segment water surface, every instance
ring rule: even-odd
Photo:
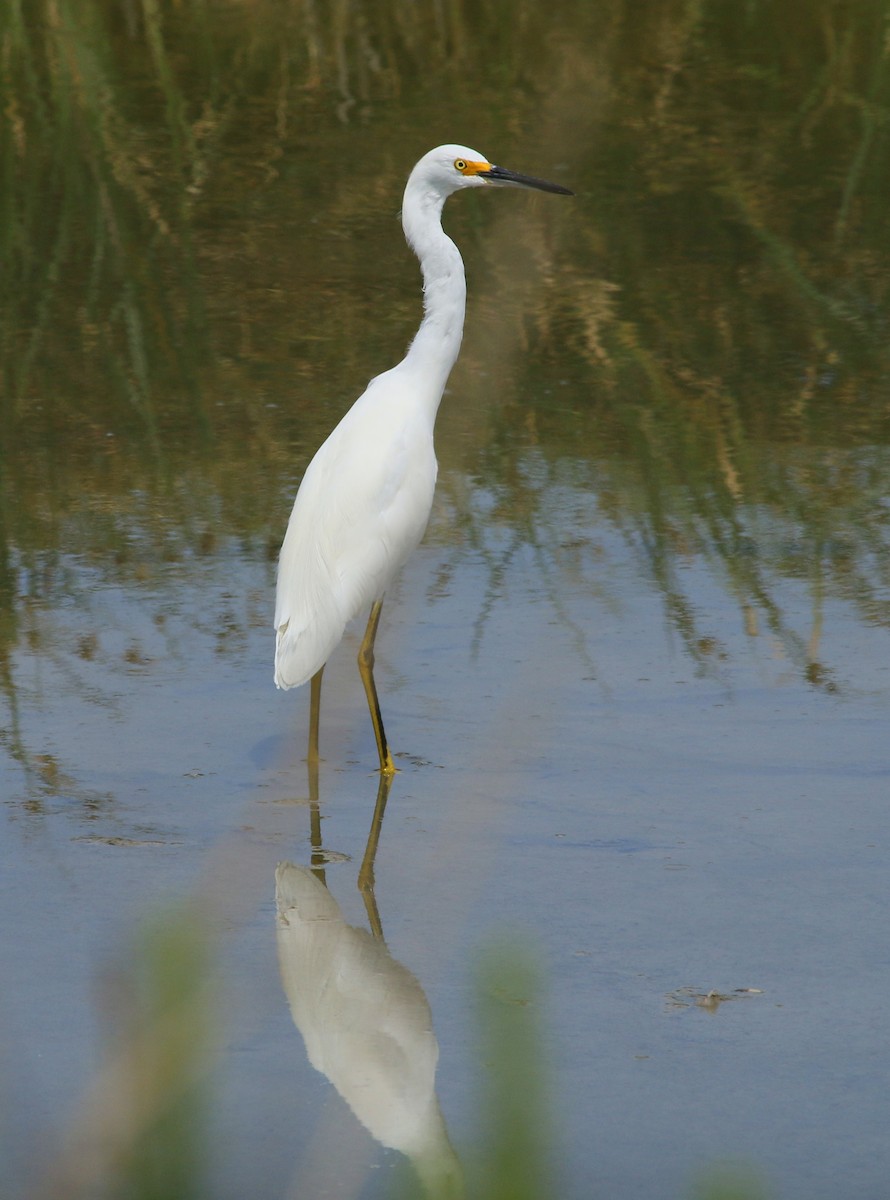
[[[276,864],[319,868],[347,927],[378,926],[404,995],[425,997],[439,1054],[435,1091],[450,1144],[472,1175],[488,1071],[476,1006],[478,968],[507,934],[539,963],[533,1024],[543,1042],[555,1195],[677,1198],[717,1159],[750,1164],[772,1196],[870,1200],[886,1188],[887,797],[888,619],[887,119],[890,87],[882,6],[632,8],[617,2],[551,13],[521,4],[509,22],[494,4],[407,19],[389,3],[345,19],[272,5],[54,6],[58,16],[3,17],[15,118],[4,131],[1,646],[3,696],[2,1005],[4,1191],[20,1195],[46,1175],[102,1062],[117,1004],[114,981],[143,918],[171,899],[199,894],[216,957],[213,1020],[223,1032],[212,1077],[210,1195],[386,1196],[401,1154],[381,1147],[319,1066],[278,974]],[[419,277],[396,220],[402,185],[416,157],[443,140],[467,142],[504,165],[566,182],[576,199],[516,193],[455,196],[445,218],[466,259],[470,294],[465,345],[439,415],[440,484],[429,534],[387,599],[378,647],[378,682],[398,767],[377,842],[373,894],[356,887],[378,795],[373,739],[353,661],[361,630],[352,631],[326,671],[318,792],[304,761],[308,696],[272,687],[274,560],[305,461],[372,375],[397,361],[419,320]]]

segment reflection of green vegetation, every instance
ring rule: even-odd
[[[746,615],[774,632],[813,682],[832,684],[810,637],[791,627],[776,590],[779,579],[804,580],[817,608],[834,594],[854,603],[867,621],[887,624],[886,514],[881,501],[888,435],[887,275],[890,83],[884,5],[698,6],[571,3],[547,14],[535,3],[430,6],[249,3],[71,0],[14,1],[0,14],[0,75],[3,83],[0,356],[4,388],[0,437],[1,599],[13,606],[20,565],[42,597],[64,586],[56,555],[65,546],[126,581],[145,555],[232,536],[263,547],[308,453],[372,372],[390,364],[410,336],[419,307],[416,273],[392,220],[406,164],[434,136],[484,135],[531,167],[561,162],[582,196],[558,213],[465,202],[448,214],[470,259],[471,307],[466,350],[454,387],[482,486],[497,489],[521,539],[548,545],[546,483],[572,473],[640,554],[688,651],[704,662],[712,645],[679,569],[688,556],[707,561]],[[544,464],[534,488],[508,466],[533,454]]]
[[[155,432],[153,389],[177,363],[180,381],[188,378],[195,339],[201,330],[200,305],[194,287],[188,220],[189,187],[200,165],[191,130],[177,104],[157,29],[155,5],[144,3],[146,35],[154,53],[157,90],[168,99],[166,124],[159,130],[129,117],[136,91],[151,87],[152,79],[125,76],[103,5],[60,0],[25,6],[14,0],[0,19],[3,85],[8,115],[0,142],[4,206],[0,245],[4,268],[0,333],[7,407],[4,424],[20,414],[19,403],[52,390],[55,382],[65,379],[66,388],[52,399],[88,425],[103,419],[109,385],[126,398],[141,416],[140,433]]]
[[[478,473],[488,489],[501,464],[537,455],[530,481],[506,471],[500,478],[505,505],[540,551],[559,545],[565,522],[545,498],[571,468],[577,487],[597,493],[600,510],[623,532],[659,588],[671,623],[702,665],[714,662],[715,642],[703,625],[682,574],[683,564],[704,559],[738,602],[750,631],[762,622],[812,683],[833,688],[832,672],[821,663],[818,644],[822,605],[833,596],[852,603],[868,623],[888,625],[887,515],[883,500],[888,434],[887,274],[879,266],[890,231],[887,206],[890,81],[884,5],[845,10],[795,5],[793,22],[777,22],[775,12],[755,4],[744,13],[699,5],[694,17],[622,27],[612,43],[613,62],[622,65],[620,111],[599,121],[595,155],[591,156],[588,246],[557,251],[534,347],[545,367],[526,390],[534,421],[511,405]],[[809,630],[793,629],[777,591],[781,579],[803,581],[812,597]],[[588,393],[563,391],[554,408],[553,377],[588,373]]]
[[[394,96],[417,69],[448,71],[464,32],[457,6],[417,12],[395,2],[372,7],[282,5],[274,0],[209,9],[203,1],[136,0],[120,7],[105,0],[11,0],[0,15],[0,69],[6,117],[0,135],[2,306],[0,353],[7,400],[53,394],[61,380],[64,394],[53,398],[87,423],[122,424],[107,401],[124,396],[143,418],[139,433],[157,434],[159,390],[174,387],[195,390],[199,366],[206,365],[205,316],[194,237],[196,224],[216,222],[219,209],[278,177],[285,155],[319,118],[313,96],[331,96],[327,120],[335,123],[360,102]],[[511,38],[504,39],[497,3],[478,4],[473,21],[510,56],[516,54]],[[226,156],[235,146],[254,161],[234,180]],[[215,258],[210,241],[200,247]]]

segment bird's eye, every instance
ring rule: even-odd
[[[467,164],[465,160],[459,158],[454,161],[454,166],[456,170],[462,173],[466,170]]]

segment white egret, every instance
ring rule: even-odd
[[[314,455],[299,486],[280,554],[277,581],[275,683],[284,690],[312,681],[309,758],[317,760],[321,677],[324,665],[353,617],[370,605],[370,616],[357,659],[371,714],[382,772],[391,775],[395,769],[384,731],[373,674],[375,639],[385,590],[423,536],[429,518],[437,473],[433,436],[436,413],[462,341],[466,293],[463,261],[455,244],[442,230],[441,215],[445,199],[460,188],[518,186],[571,195],[566,187],[496,167],[477,152],[461,145],[442,145],[423,156],[411,171],[403,197],[402,222],[407,242],[419,258],[424,284],[424,317],[403,361],[375,378]]]

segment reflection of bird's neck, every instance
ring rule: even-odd
[[[404,361],[405,366],[416,371],[428,393],[429,402],[437,408],[451,369],[458,355],[462,339],[466,294],[465,276],[462,258],[455,244],[444,232],[440,223],[444,197],[436,191],[413,187],[410,179],[404,198],[402,218],[406,238],[420,260],[424,283],[424,318]]]
[[[465,1195],[462,1166],[451,1144],[436,1096],[432,1094],[430,1100],[430,1109],[423,1123],[422,1132],[413,1146],[399,1146],[408,1155],[421,1182],[424,1195],[431,1200],[462,1200]]]

